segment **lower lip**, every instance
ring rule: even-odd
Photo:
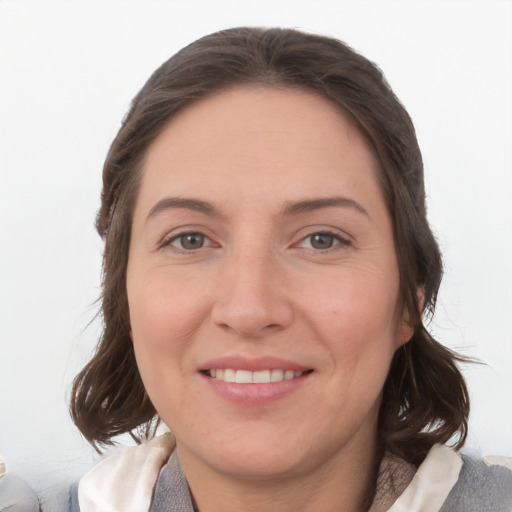
[[[228,382],[201,374],[204,381],[212,391],[224,399],[238,404],[251,406],[254,405],[262,405],[276,401],[299,389],[311,375],[311,373],[307,373],[297,378],[277,382],[252,384],[244,384]]]

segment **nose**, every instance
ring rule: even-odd
[[[215,324],[224,330],[246,338],[258,338],[285,329],[292,323],[294,314],[292,305],[286,294],[286,289],[283,271],[272,256],[260,254],[242,254],[236,255],[225,262],[222,270],[219,275],[219,285],[216,294],[217,298],[212,309],[212,319]]]

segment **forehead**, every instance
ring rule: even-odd
[[[317,93],[299,89],[285,89],[255,85],[230,88],[194,102],[175,115],[150,147],[152,153],[158,152],[166,143],[163,139],[174,138],[176,142],[182,143],[191,141],[223,145],[228,138],[236,139],[237,145],[233,150],[245,143],[253,147],[257,143],[268,143],[272,146],[280,144],[285,137],[290,143],[309,142],[308,149],[314,142],[320,150],[339,149],[337,142],[345,142],[350,138],[356,139],[371,152],[371,147],[340,106]],[[201,151],[201,146],[195,149]]]
[[[337,105],[315,93],[291,89],[261,87],[240,87],[221,92],[191,104],[173,118],[148,149],[143,169],[141,199],[151,196],[154,202],[166,187],[171,195],[190,194],[192,188],[197,195],[223,193],[225,198],[231,191],[235,194],[245,194],[248,200],[290,195],[324,196],[333,194],[332,187],[338,185],[347,190],[369,182],[375,185],[379,166],[371,148],[364,137]]]

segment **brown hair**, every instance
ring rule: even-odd
[[[94,356],[75,379],[72,392],[71,413],[74,421],[85,437],[96,446],[109,443],[114,435],[129,432],[138,439],[149,437],[157,419],[155,410],[145,391],[137,367],[129,334],[129,317],[126,287],[126,276],[132,217],[144,156],[149,146],[178,111],[209,94],[237,85],[258,84],[282,88],[298,88],[315,92],[339,105],[371,143],[380,162],[382,185],[394,224],[395,242],[400,275],[400,294],[415,331],[411,340],[396,351],[384,388],[378,428],[380,447],[416,464],[420,463],[433,444],[446,442],[455,436],[455,447],[461,447],[466,437],[469,408],[468,391],[456,363],[465,360],[437,342],[426,330],[422,318],[433,313],[442,274],[442,263],[438,246],[427,222],[422,160],[411,119],[376,66],[340,41],[288,29],[236,28],[215,33],[190,44],[164,63],[151,77],[136,97],[111,147],[104,166],[102,200],[96,227],[105,241],[102,302],[104,331]]]

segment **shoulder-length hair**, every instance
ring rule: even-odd
[[[208,35],[184,48],[162,65],[150,78],[135,98],[110,149],[104,167],[101,203],[96,226],[105,243],[101,302],[104,330],[93,357],[74,380],[71,402],[72,418],[85,437],[96,447],[110,443],[113,436],[129,431],[138,441],[150,437],[157,420],[156,411],[147,395],[138,371],[129,332],[129,317],[126,287],[126,276],[133,211],[146,150],[177,112],[205,96],[233,87],[252,84],[285,89],[299,89],[313,92],[337,104],[368,140],[380,163],[380,181],[392,219],[400,279],[400,297],[414,330],[412,338],[395,353],[383,391],[378,428],[379,447],[418,465],[433,445],[454,439],[455,448],[462,446],[467,434],[469,399],[465,382],[457,366],[464,359],[437,342],[424,327],[423,318],[433,313],[442,275],[442,262],[438,246],[427,221],[422,158],[411,119],[377,66],[338,40],[288,29],[235,28]]]

